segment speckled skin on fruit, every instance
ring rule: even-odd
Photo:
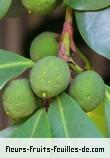
[[[57,36],[55,33],[49,32],[44,32],[42,33],[36,37],[35,38],[32,42],[31,44],[30,51],[30,56],[32,60],[36,62],[37,61],[42,58],[48,56],[56,56],[58,52],[58,43],[56,39],[56,35]]]
[[[30,13],[32,12],[33,13],[45,14],[48,13],[54,9],[58,1],[59,0],[22,0],[23,5],[27,8]]]
[[[92,71],[88,70],[88,71],[83,72],[75,77],[72,81],[69,89],[69,93],[79,104],[84,110],[88,112],[89,111],[93,110],[95,108],[100,104],[104,97],[105,93],[105,87],[103,79],[94,71]]]
[[[26,79],[19,79],[11,81],[9,85],[4,89],[2,99],[3,99],[3,103],[4,109],[7,115],[11,118],[16,120],[17,119],[23,118],[28,116],[33,113],[37,106],[37,103],[34,95],[32,91],[28,80]]]
[[[67,63],[63,60],[57,57],[52,56],[48,56],[38,61],[35,65],[31,71],[30,76],[30,81],[32,88],[36,95],[40,97],[41,98],[49,98],[57,96],[59,94],[64,91],[67,87],[69,83],[70,77],[70,71]]]

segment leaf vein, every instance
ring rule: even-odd
[[[29,62],[18,62],[14,63],[16,62],[9,64],[0,65],[0,69],[7,68],[11,67],[24,65],[28,65],[32,66],[33,64],[34,63],[27,61]]]
[[[60,111],[61,117],[63,124],[64,131],[67,139],[68,137],[69,139],[69,134],[67,130],[66,125],[65,117],[64,117],[62,105],[58,97],[57,98],[58,106]]]
[[[35,133],[39,122],[42,114],[42,110],[41,113],[40,111],[38,116],[37,114],[37,120],[33,127],[32,134],[31,132],[30,138],[32,138],[34,134]]]

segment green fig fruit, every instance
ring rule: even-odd
[[[70,77],[70,72],[68,64],[62,59],[59,58],[54,56],[48,56],[38,61],[35,65],[31,71],[30,76],[30,80],[31,86],[36,95],[40,97],[41,98],[49,98],[54,97],[58,95],[66,89],[69,83]]]
[[[0,20],[6,15],[11,5],[12,1],[13,0],[0,0]]]
[[[102,101],[104,97],[105,93],[105,85],[103,80],[100,75],[95,72],[96,71],[89,70],[84,72],[83,72],[76,76],[72,81],[69,89],[69,93],[79,104],[86,112],[90,111],[97,107]]]
[[[23,5],[28,9],[29,13],[35,13],[42,14],[46,14],[52,11],[56,6],[58,2],[58,0],[22,0]]]
[[[32,42],[31,44],[30,51],[30,56],[32,60],[36,62],[37,61],[42,58],[48,56],[56,56],[58,52],[58,43],[56,39],[57,35],[57,34],[50,32],[44,32],[42,33],[36,37],[35,38]]]
[[[28,80],[26,79],[19,79],[11,81],[9,85],[4,89],[3,96],[2,95],[4,109],[7,115],[11,118],[16,120],[19,119],[26,117],[32,114],[35,110],[37,106],[37,103],[34,95],[32,91]]]

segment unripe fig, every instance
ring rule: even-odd
[[[3,103],[4,109],[7,115],[11,118],[16,120],[19,119],[26,117],[32,114],[35,110],[37,106],[36,98],[33,93],[30,86],[29,81],[26,79],[16,79],[18,80],[14,80],[10,82],[10,83],[4,90],[2,98],[3,98]]]
[[[7,13],[11,5],[12,1],[13,0],[0,0],[0,19],[2,19]]]
[[[58,0],[22,0],[23,5],[27,8],[29,12],[41,14],[45,14],[50,12],[56,7]]]
[[[57,96],[59,94],[64,91],[67,87],[69,83],[70,77],[70,71],[68,65],[64,60],[57,57],[52,56],[48,56],[38,61],[35,65],[31,71],[30,76],[30,80],[31,86],[36,95],[40,97],[41,98],[49,98]]]
[[[103,79],[102,80],[101,76],[94,71],[89,70],[84,72],[83,72],[75,77],[72,81],[69,89],[69,93],[79,104],[86,112],[87,110],[87,112],[92,110],[98,106],[102,101],[104,97],[105,93],[105,87]]]
[[[44,32],[42,33],[36,37],[35,38],[32,42],[31,44],[30,51],[30,56],[32,60],[36,62],[37,61],[42,58],[48,56],[56,56],[58,52],[58,43],[56,39],[57,35],[57,34],[50,32]]]

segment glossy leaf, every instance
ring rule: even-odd
[[[89,46],[91,48],[98,54],[99,54],[109,59],[110,59],[110,19],[110,8],[96,12],[76,12],[76,19],[78,27],[79,30],[82,36],[85,41]]]
[[[6,128],[0,131],[0,138],[10,138],[11,134],[19,127],[17,126],[13,126]]]
[[[11,79],[21,74],[22,73],[27,69],[33,66],[33,62],[30,60],[26,58],[11,52],[4,50],[0,49],[0,89],[2,89],[5,84]]]
[[[47,138],[51,137],[51,134],[50,127],[47,115],[44,109],[41,109],[39,110],[32,116],[22,125],[12,134],[13,139],[14,138]]]
[[[64,3],[71,7],[71,8],[79,10],[97,10],[110,6],[110,0],[64,0]]]
[[[9,9],[11,5],[12,1],[13,0],[0,0],[0,20],[5,16]]]
[[[52,102],[49,109],[48,115],[51,126],[52,132],[52,136],[55,138],[61,138],[59,137],[68,138],[81,138],[102,137],[101,133],[100,132],[92,122],[86,114],[81,108],[71,97],[66,94],[61,94],[63,95],[59,96],[55,99]]]
[[[106,138],[107,136],[107,126],[105,116],[105,108],[104,103],[101,103],[99,106],[92,111],[87,114],[90,118],[95,124],[98,129],[99,127],[99,129]]]
[[[106,86],[106,93],[104,101],[105,109],[106,116],[107,126],[108,132],[108,136],[110,139],[110,87],[108,86]]]

